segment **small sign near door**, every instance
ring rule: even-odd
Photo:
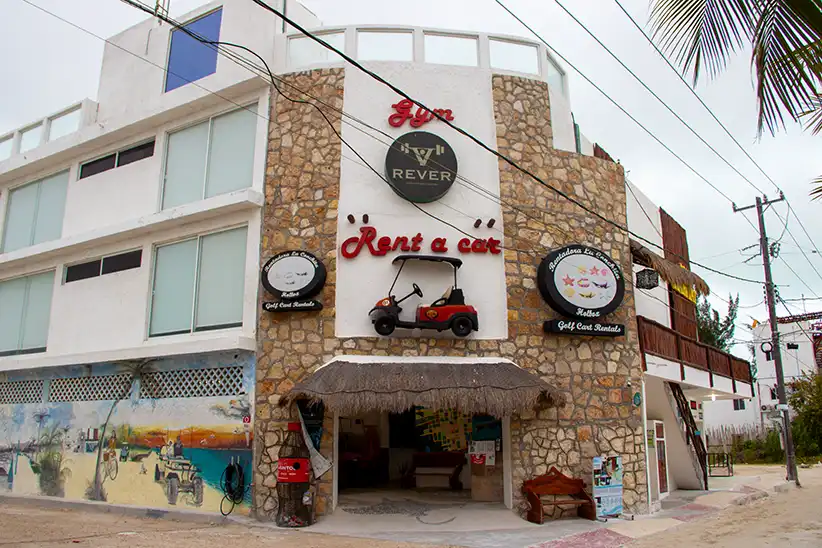
[[[623,465],[621,456],[614,456],[604,457],[593,457],[593,496],[596,507],[597,517],[615,517],[623,514]]]

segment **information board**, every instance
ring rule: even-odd
[[[593,457],[593,496],[596,507],[597,517],[615,517],[623,514],[623,464],[621,456],[611,456],[607,457]]]

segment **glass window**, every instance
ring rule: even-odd
[[[565,94],[564,85],[564,73],[554,61],[548,56],[546,65],[547,81],[550,88],[563,95]]]
[[[106,257],[103,258],[101,272],[102,275],[119,272],[130,269],[138,268],[141,266],[142,250],[136,250],[134,251],[128,252]]]
[[[34,352],[41,352],[46,350],[50,311],[54,280],[54,271],[46,273],[0,282],[0,355],[9,355]]]
[[[242,318],[247,228],[243,227],[163,246],[156,249],[149,335],[154,336],[188,333],[193,331],[242,326]]]
[[[100,276],[101,258],[93,261],[72,265],[66,267],[65,283],[69,283],[85,279],[96,277]]]
[[[424,43],[425,49],[425,62],[432,63],[466,66],[478,66],[478,43],[476,38],[426,34]]]
[[[42,127],[42,123],[35,126],[21,131],[21,139],[19,152],[22,153],[40,146]]]
[[[359,31],[357,35],[357,51],[359,60],[390,61],[413,61],[413,33],[403,32]]]
[[[739,399],[734,399],[733,402],[733,406],[736,411],[745,409],[745,400]]]
[[[246,109],[239,109],[213,119],[211,138],[209,144],[207,175],[205,196],[206,198],[235,191],[250,186],[252,179],[257,120],[256,104]]]
[[[289,39],[288,44],[288,64],[293,67],[306,66],[319,63],[334,62],[341,62],[342,58],[308,37],[294,37]],[[336,49],[344,52],[345,34],[341,32],[317,35],[325,42]]]
[[[257,119],[256,104],[212,119],[171,134],[168,139],[162,208],[166,209],[251,186],[253,169]]]
[[[215,45],[202,43],[181,30],[174,30],[172,34],[168,62],[168,68],[165,91],[169,92],[190,82],[198,80],[214,73],[216,69],[218,52]],[[201,37],[211,41],[219,41],[222,10],[221,8],[185,25],[184,28]]]
[[[123,166],[153,156],[155,143],[152,139],[150,142],[135,146],[131,148],[120,151],[117,155],[117,167]]]
[[[197,303],[195,315],[195,330],[210,329],[222,327],[241,325],[242,321],[245,264],[247,233],[246,228],[212,234],[201,238],[197,292]]]
[[[50,124],[48,140],[51,141],[72,133],[76,131],[79,127],[80,122],[81,108],[76,108],[73,110],[57,116],[51,119]]]
[[[62,233],[63,218],[68,180],[68,171],[64,171],[36,182],[11,190],[3,235],[2,253],[8,252],[47,241],[58,239]]]
[[[490,55],[490,61],[491,67],[505,70],[533,74],[539,74],[539,68],[538,51],[536,46],[499,40],[489,39]]]
[[[13,135],[11,135],[1,140],[0,141],[0,161],[7,159],[11,156],[13,143]]]
[[[81,165],[79,179],[81,179],[107,171],[115,167],[116,159],[116,154],[112,154],[86,163]]]

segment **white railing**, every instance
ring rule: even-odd
[[[539,77],[567,98],[567,78],[564,70],[543,44],[518,37],[505,35],[492,35],[477,32],[409,27],[358,25],[360,26],[324,27],[310,31],[357,61],[384,61],[422,63],[490,69],[498,72]],[[299,32],[292,32],[285,37],[286,47],[276,49],[285,50],[284,65],[289,71],[319,68],[326,65],[342,64],[343,59]]]
[[[15,155],[28,152],[37,148],[48,142],[56,140],[76,132],[82,127],[92,122],[96,114],[96,103],[86,98],[85,100],[75,103],[59,111],[0,136],[0,163]]]

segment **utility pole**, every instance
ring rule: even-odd
[[[770,255],[770,250],[766,233],[763,207],[784,200],[784,195],[780,192],[780,198],[773,200],[757,197],[755,205],[739,208],[733,203],[734,212],[739,212],[756,207],[760,236],[760,250],[763,260],[765,279],[766,302],[768,309],[777,384],[777,392],[779,405],[782,415],[786,458],[787,480],[795,482],[799,486],[794,447],[784,379],[780,339],[777,322],[775,288],[772,278]]]

